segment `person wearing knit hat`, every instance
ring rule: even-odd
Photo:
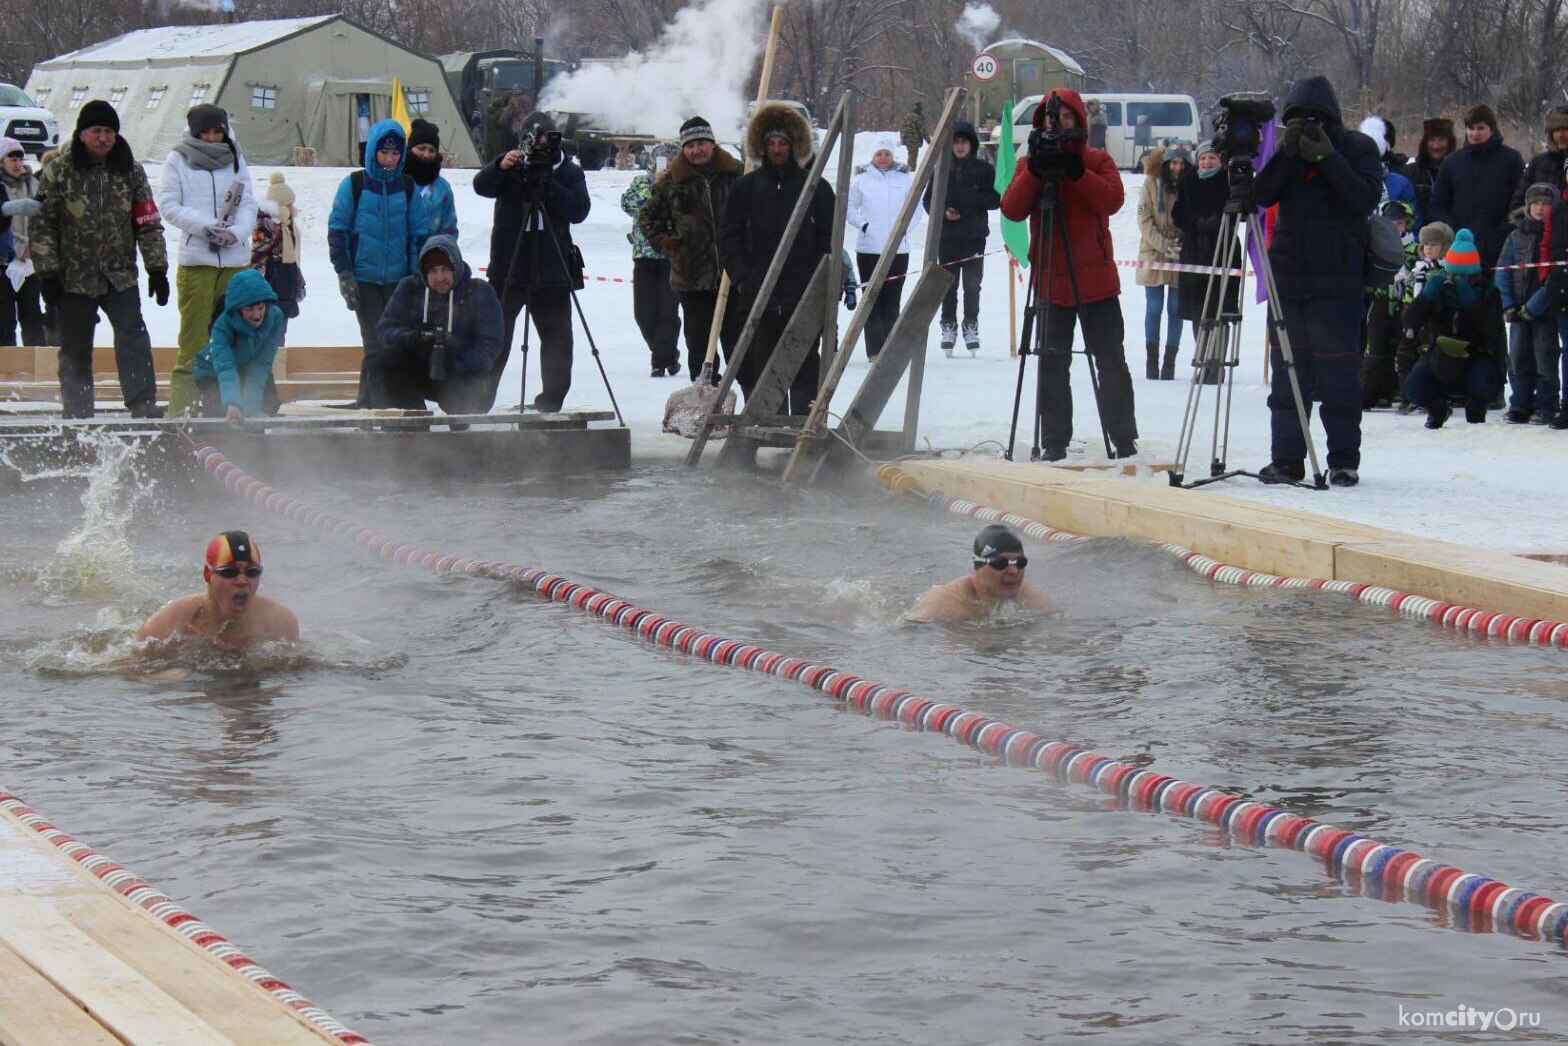
[[[1549,424],[1558,411],[1560,395],[1558,367],[1561,348],[1558,330],[1558,315],[1547,280],[1551,269],[1529,263],[1552,258],[1546,226],[1560,195],[1551,183],[1541,182],[1530,186],[1524,193],[1525,208],[1501,251],[1496,281],[1501,297],[1504,318],[1509,325],[1508,372],[1510,396],[1504,420],[1514,424],[1530,423]]]
[[[1364,325],[1364,350],[1361,366],[1362,410],[1390,408],[1400,389],[1396,381],[1396,365],[1398,350],[1403,340],[1402,314],[1412,295],[1411,286],[1420,251],[1415,230],[1415,212],[1411,201],[1387,198],[1380,206],[1378,213],[1398,230],[1405,260],[1388,285],[1372,289]]]
[[[1548,109],[1544,116],[1543,125],[1545,149],[1531,157],[1514,190],[1511,206],[1514,213],[1520,212],[1526,205],[1525,194],[1530,187],[1542,183],[1549,184],[1560,196],[1568,182],[1565,178],[1565,167],[1568,163],[1568,105],[1559,104]]]
[[[306,285],[299,263],[299,233],[294,212],[295,196],[293,188],[287,184],[282,171],[274,170],[269,176],[267,191],[258,208],[256,225],[252,238],[252,267],[259,269],[277,296],[277,303],[284,316],[286,329],[287,321],[299,315],[299,301],[305,297]]]
[[[442,160],[439,145],[439,131],[436,125],[421,118],[412,120],[408,141],[408,153],[403,170],[414,180],[419,227],[416,249],[434,235],[458,236],[458,226],[453,189],[441,174]]]
[[[855,253],[855,268],[861,282],[869,282],[884,253],[892,249],[893,260],[869,313],[865,327],[865,351],[869,361],[877,359],[900,313],[902,295],[909,263],[909,231],[920,226],[924,208],[914,208],[909,227],[898,241],[889,242],[896,219],[913,185],[912,177],[906,168],[896,162],[894,149],[900,144],[895,134],[887,133],[874,137],[872,160],[852,180],[847,197],[846,217],[849,225],[858,231]]]
[[[200,393],[193,374],[198,352],[207,345],[213,314],[220,310],[230,278],[251,266],[251,235],[255,228],[258,203],[248,167],[229,133],[228,115],[219,105],[199,104],[186,113],[187,132],[166,156],[158,196],[159,207],[167,221],[181,232],[175,288],[180,318],[177,355],[169,377],[169,415],[192,415],[200,409]]]
[[[0,136],[0,269],[7,268],[13,261],[20,260],[26,273],[17,285],[7,272],[0,280],[0,345],[36,346],[49,344],[39,290],[39,278],[25,263],[29,255],[28,218],[42,211],[44,205],[36,199],[40,180],[28,170],[22,145],[16,138]],[[22,341],[16,341],[19,328]]]
[[[1524,161],[1520,153],[1505,144],[1490,106],[1479,104],[1465,113],[1465,144],[1444,161],[1431,193],[1429,213],[1424,216],[1444,221],[1456,229],[1471,229],[1483,268],[1491,270],[1511,229],[1516,189],[1524,172]]]
[[[1362,120],[1359,130],[1373,140],[1382,149],[1384,197],[1409,204],[1413,217],[1412,231],[1419,227],[1422,216],[1419,207],[1419,202],[1412,183],[1401,170],[1404,158],[1398,168],[1391,164],[1386,147],[1392,138],[1387,123],[1381,116],[1369,115]]]
[[[1451,413],[1449,396],[1463,394],[1467,421],[1473,424],[1484,422],[1490,402],[1501,389],[1508,356],[1501,292],[1496,282],[1484,275],[1481,254],[1470,229],[1459,228],[1439,270],[1427,279],[1420,295],[1405,309],[1404,324],[1407,336],[1424,350],[1404,383],[1404,396],[1412,404],[1427,411],[1427,428],[1441,428]]]
[[[707,121],[695,115],[681,124],[681,147],[668,166],[668,175],[656,181],[645,203],[639,209],[636,222],[647,243],[668,260],[669,285],[679,301],[684,337],[687,374],[693,382],[702,374],[710,332],[714,326],[722,274],[718,244],[720,228],[731,189],[745,170],[730,150],[717,148]],[[747,318],[733,298],[719,320],[718,339],[726,357],[733,351]]]
[[[163,307],[169,300],[168,261],[162,220],[145,171],[118,130],[119,120],[111,104],[96,99],[82,107],[79,126],[70,143],[68,156],[50,166],[41,176],[38,197],[44,208],[29,220],[28,231],[32,258],[46,308],[58,321],[58,372],[64,416],[89,419],[95,412],[93,357],[94,328],[101,310],[112,325],[123,399],[134,417],[161,417],[149,334],[143,319],[138,291],[137,250],[147,273],[147,294]]]

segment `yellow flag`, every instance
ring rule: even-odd
[[[392,88],[391,118],[400,124],[406,136],[411,132],[411,120],[407,105],[405,94],[398,76],[394,76]]]

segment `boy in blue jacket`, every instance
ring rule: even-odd
[[[258,270],[242,269],[231,278],[225,291],[224,310],[212,325],[207,345],[197,353],[193,374],[200,392],[203,416],[236,420],[257,416],[263,412],[263,397],[285,329],[285,320],[274,291]]]
[[[331,259],[346,306],[357,314],[364,351],[356,406],[375,408],[387,406],[379,381],[377,323],[397,283],[417,269],[417,244],[421,229],[415,182],[404,170],[406,143],[402,126],[389,118],[375,123],[365,144],[364,168],[344,178],[337,190],[328,221],[328,242]]]
[[[418,208],[419,229],[416,249],[422,248],[430,237],[437,235],[458,236],[458,226],[453,189],[440,173],[442,164],[438,127],[434,124],[419,117],[412,121],[408,141],[408,154],[403,169],[414,181],[416,188],[414,195]]]

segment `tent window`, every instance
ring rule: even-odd
[[[148,97],[145,108],[149,110],[156,109],[160,104],[168,87],[166,86],[153,88],[149,89]]]
[[[128,87],[116,87],[111,90],[109,102],[112,106],[118,107],[123,100],[128,91]]]
[[[48,98],[52,90],[51,88],[40,88],[33,93],[33,98],[36,104],[41,107],[45,106]]]
[[[276,95],[277,89],[275,85],[252,85],[251,100],[251,107],[270,110],[276,108]]]
[[[193,107],[202,103],[210,88],[210,84],[194,84],[189,101],[189,105]]]
[[[404,91],[407,106],[410,114],[424,114],[430,111],[429,91],[424,89],[409,89]]]
[[[86,87],[72,88],[72,93],[68,105],[69,109],[76,109],[80,107],[87,91]]]

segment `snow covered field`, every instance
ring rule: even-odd
[[[1483,425],[1467,425],[1459,415],[1437,433],[1423,429],[1423,415],[1366,414],[1360,487],[1322,492],[1268,487],[1241,477],[1205,489],[1395,529],[1506,550],[1568,551],[1568,432],[1503,424],[1499,410]],[[1007,438],[1018,364],[1008,356],[1008,272],[1004,255],[987,257],[981,323],[983,347],[978,357],[942,357],[933,334],[927,361],[920,424],[921,443],[934,448],[958,449]],[[632,434],[637,461],[684,455],[688,441],[659,431],[665,400],[685,378],[649,378],[649,355],[633,321],[630,284],[590,281],[580,297],[610,381]],[[285,168],[303,226],[303,262],[310,291],[289,334],[300,345],[358,344],[357,324],[339,296],[325,246],[326,222],[333,194],[346,169]],[[1185,331],[1177,382],[1150,382],[1142,377],[1144,292],[1124,268],[1122,301],[1127,333],[1127,358],[1134,377],[1142,462],[1171,460],[1188,394],[1192,335]],[[1262,310],[1248,303],[1231,433],[1229,465],[1255,470],[1269,460]],[[630,278],[629,220],[618,204],[631,172],[588,172],[594,210],[573,235],[585,255],[589,276]],[[488,260],[491,204],[469,191],[474,171],[447,171],[455,189],[464,257],[477,271]],[[1103,459],[1084,360],[1074,359],[1075,434],[1068,462]],[[610,402],[579,328],[569,408],[608,408]],[[1136,202],[1143,176],[1123,173],[1128,201],[1111,222],[1118,260],[1137,257]],[[173,301],[163,310],[145,301],[144,312],[155,345],[174,345],[178,321]],[[1187,468],[1190,477],[1207,474],[1209,409]],[[869,367],[859,346],[836,400],[845,404]],[[515,405],[519,363],[515,350],[498,406]],[[864,133],[856,139],[856,162],[869,160],[871,137]],[[1015,458],[1028,460],[1028,426],[1023,422]],[[253,168],[258,191],[264,191],[270,168]],[[538,389],[537,358],[530,360],[529,393]],[[901,393],[883,427],[896,425]],[[155,186],[162,174],[158,163],[146,165]],[[994,214],[990,248],[1001,247]],[[108,324],[99,324],[98,341],[109,344]],[[1313,425],[1319,454],[1325,453],[1320,426]],[[1159,474],[1133,481],[1166,482]]]

